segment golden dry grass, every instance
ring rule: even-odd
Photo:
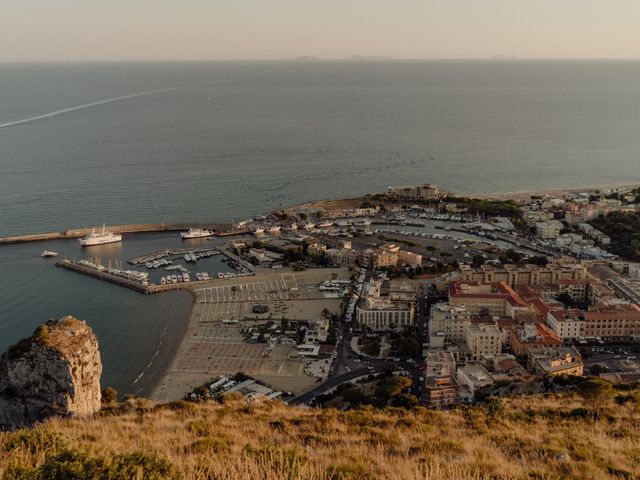
[[[249,403],[236,397],[227,398],[224,403],[193,404],[184,402],[159,406],[144,400],[138,400],[88,419],[52,419],[25,432],[0,434],[0,472],[6,472],[5,478],[41,478],[37,477],[17,477],[12,473],[15,466],[38,467],[57,450],[49,437],[59,438],[68,449],[84,449],[94,456],[140,451],[160,453],[174,466],[170,477],[188,480],[287,479],[315,480],[344,479],[435,480],[534,479],[573,479],[640,478],[640,392],[632,392],[630,401],[623,405],[612,404],[600,422],[569,416],[571,410],[583,406],[578,397],[572,395],[524,397],[505,400],[503,412],[491,416],[482,407],[446,412],[435,412],[420,408],[412,410],[364,408],[347,412],[290,407],[276,401]],[[15,438],[26,433],[31,440],[20,443]]]

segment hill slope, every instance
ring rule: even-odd
[[[363,408],[344,412],[290,407],[276,401],[249,404],[235,397],[227,397],[223,403],[213,402],[194,404],[183,402],[157,406],[142,399],[104,409],[99,415],[85,419],[51,419],[31,429],[0,434],[0,470],[4,479],[71,479],[90,478],[113,479],[143,478],[152,479],[342,479],[538,479],[573,478],[577,479],[640,478],[640,390],[622,393],[601,413],[598,423],[586,416],[581,399],[570,394],[519,398],[491,402],[485,407],[437,413],[420,408],[412,410]]]

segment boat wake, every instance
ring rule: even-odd
[[[15,126],[53,117],[80,110],[91,108],[102,105],[121,101],[133,98],[150,95],[172,91],[178,88],[173,87],[129,94],[80,105],[63,109],[40,115],[23,119],[0,124],[0,128],[5,128]]]

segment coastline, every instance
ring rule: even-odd
[[[172,353],[158,370],[162,370],[157,382],[151,386],[146,397],[156,401],[159,388],[163,385],[172,367],[176,361],[179,351],[185,342],[186,336],[193,319],[193,314],[196,301],[196,295],[192,288],[186,288],[181,291],[188,293],[191,297],[191,305],[188,313],[184,321],[182,330],[179,341],[177,343]]]
[[[592,192],[597,190],[610,189],[630,189],[640,187],[640,183],[623,184],[603,184],[594,186],[582,187],[564,187],[535,191],[523,191],[501,192],[493,192],[482,194],[477,194],[463,193],[467,196],[476,196],[480,198],[499,200],[506,200],[510,199],[517,200],[521,200],[529,198],[536,195],[541,196],[547,195],[554,196],[565,194],[572,194],[584,192]]]
[[[191,297],[191,304],[186,317],[183,321],[180,337],[174,348],[157,368],[155,376],[158,379],[145,388],[144,394],[157,401],[164,401],[173,400],[175,396],[172,388],[167,387],[167,381],[181,351],[184,347],[188,333],[192,328],[197,316],[197,297],[192,287],[181,290],[188,292]],[[512,199],[517,200],[528,198],[534,195],[558,195],[607,189],[618,188],[628,189],[638,187],[639,183],[628,183],[626,184],[606,184],[589,187],[576,187],[552,189],[535,191],[501,192],[482,194],[468,194],[473,197],[500,200]],[[108,228],[127,233],[142,232],[157,232],[179,230],[196,225],[206,228],[227,228],[232,231],[233,226],[228,224],[204,223],[187,224],[182,222],[171,224],[139,224],[121,225]],[[313,200],[280,209],[287,211],[319,209],[346,208],[358,206],[367,196],[338,199]],[[52,234],[61,239],[69,239],[84,235],[89,229],[72,229]],[[12,239],[38,237],[19,241],[25,242],[51,239],[41,237],[50,234],[39,234],[34,236],[27,235],[22,237],[7,237]],[[0,247],[4,244],[19,243],[0,238]],[[455,195],[468,195],[461,192]],[[184,374],[185,379],[191,374]]]

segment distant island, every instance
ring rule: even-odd
[[[390,60],[393,58],[389,56],[377,55],[362,55],[357,54],[344,58],[344,60]],[[312,56],[303,55],[299,56],[293,58],[294,61],[309,61],[322,60],[321,58]]]
[[[390,60],[393,58],[389,56],[378,55],[374,55],[366,56],[355,54],[350,57],[346,57],[349,59],[360,60]]]

